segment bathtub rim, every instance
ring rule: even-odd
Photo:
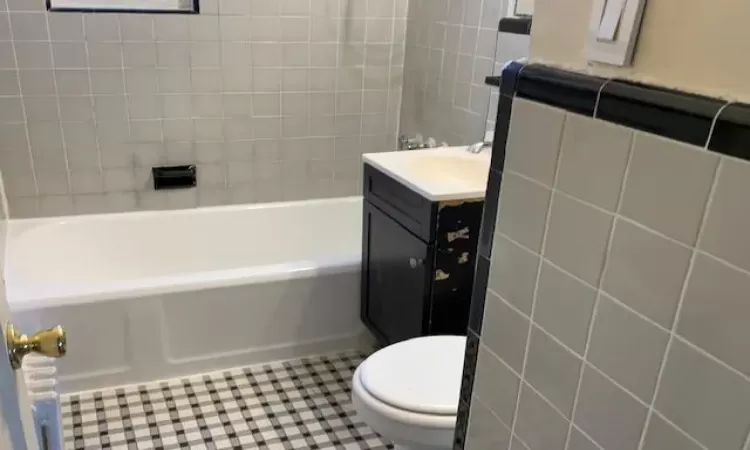
[[[6,287],[10,307],[13,312],[113,300],[137,298],[154,295],[163,295],[253,284],[264,283],[350,272],[360,271],[361,256],[358,258],[319,260],[313,264],[307,261],[226,270],[218,270],[107,283],[102,285],[96,284],[87,289],[76,286],[81,290],[73,291],[59,291],[59,284],[47,287],[55,292],[41,289],[26,291],[22,299],[18,299],[18,290],[25,290],[23,286],[12,286],[12,290]]]
[[[298,200],[277,202],[249,203],[226,205],[208,206],[174,209],[130,211],[107,213],[81,214],[17,219],[11,218],[7,220],[7,238],[10,240],[19,233],[23,232],[32,227],[52,223],[59,224],[101,220],[108,221],[115,220],[125,217],[131,217],[138,218],[156,216],[176,216],[212,213],[230,211],[244,211],[262,209],[277,209],[295,206],[340,203],[360,203],[364,200],[362,195],[352,196],[305,200]]]
[[[5,253],[6,263],[2,271],[6,281],[7,300],[13,312],[112,300],[204,290],[223,287],[233,287],[247,284],[271,282],[359,271],[361,262],[361,246],[357,245],[350,255],[337,258],[323,257],[312,260],[296,260],[275,264],[192,272],[104,283],[94,283],[85,287],[78,284],[63,286],[51,283],[42,287],[36,286],[32,281],[21,279],[19,283],[7,282],[14,277],[9,259],[11,246],[6,244]],[[187,215],[201,215],[219,212],[285,208],[297,206],[311,206],[336,203],[362,203],[362,195],[333,198],[216,206],[168,210],[136,211],[8,220],[7,237],[9,241],[29,230],[38,226],[81,222],[118,220],[124,217],[147,218],[157,216],[164,218]]]

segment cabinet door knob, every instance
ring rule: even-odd
[[[423,264],[423,260],[418,258],[413,258],[413,257],[409,259],[409,264],[412,269],[417,267]]]

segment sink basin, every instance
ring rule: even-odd
[[[488,176],[488,167],[486,159],[471,154],[467,156],[439,155],[430,156],[426,155],[414,159],[409,165],[409,169],[413,172],[414,176],[430,181],[437,180],[447,183],[477,183],[486,184]]]
[[[363,155],[364,162],[373,166],[427,198],[434,201],[461,200],[483,198],[485,194],[491,158],[491,153],[488,149],[476,154],[467,152],[466,146],[458,146],[419,150],[378,153],[371,153]]]

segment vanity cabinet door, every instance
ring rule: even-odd
[[[426,330],[429,292],[430,286],[429,279],[431,255],[431,246],[416,237],[388,216],[368,202],[364,202],[363,266],[362,277],[362,319],[374,332],[380,340],[388,344],[423,335]]]

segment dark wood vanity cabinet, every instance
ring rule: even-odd
[[[364,175],[363,238],[361,316],[364,323],[383,345],[389,344],[415,337],[436,334],[466,334],[483,199],[468,199],[445,201],[431,201],[370,165],[365,164]]]

